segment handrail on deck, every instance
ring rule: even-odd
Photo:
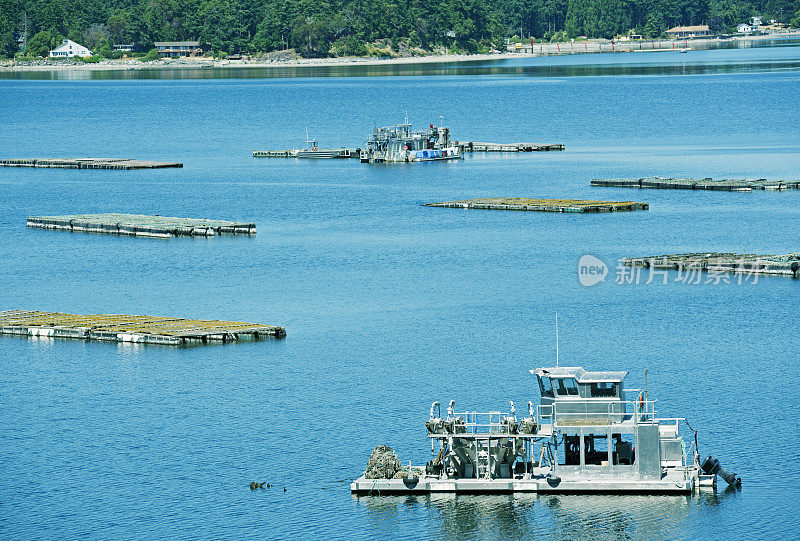
[[[606,412],[578,411],[559,411],[559,407],[571,407],[585,405],[598,406],[598,400],[571,399],[560,403],[557,401],[552,404],[540,404],[537,409],[537,417],[542,420],[549,419],[557,425],[559,416],[566,420],[570,418],[585,419],[603,419],[613,416],[617,417],[630,415],[635,425],[644,420],[652,422],[656,420],[656,414],[655,405],[658,400],[608,401]]]

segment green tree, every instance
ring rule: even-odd
[[[14,56],[18,50],[17,44],[14,38],[13,24],[1,10],[0,13],[0,57],[10,58]]]
[[[656,11],[648,13],[647,22],[644,27],[643,31],[643,35],[653,38],[660,36],[665,31],[664,18],[662,13]]]
[[[28,56],[37,56],[44,57],[48,55],[50,50],[54,49],[62,43],[63,37],[56,31],[52,29],[37,32],[28,42],[25,54]]]

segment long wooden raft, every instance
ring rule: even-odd
[[[565,150],[564,144],[543,144],[521,143],[502,143],[480,142],[469,141],[465,142],[455,142],[461,152],[526,152],[549,151],[561,151]]]
[[[625,258],[623,262],[624,266],[660,269],[719,273],[780,275],[798,277],[798,271],[800,267],[800,254],[772,255],[740,254],[730,253],[703,252],[695,253],[672,254],[633,258]]]
[[[644,177],[641,178],[591,179],[591,186],[600,187],[618,187],[664,189],[676,189],[699,190],[727,191],[777,190],[800,189],[800,180],[732,179],[716,179],[707,178],[701,179],[681,178]]]
[[[166,162],[113,158],[71,158],[67,159],[0,159],[0,166],[11,167],[63,168],[70,169],[99,169],[122,170],[171,168],[181,168],[184,164],[176,162]]]
[[[650,207],[647,203],[560,199],[542,199],[497,197],[424,204],[423,206],[454,208],[500,210],[534,211],[571,213],[594,213],[623,211],[646,210]]]
[[[256,233],[256,225],[252,223],[217,220],[111,213],[91,214],[52,216],[36,216],[27,218],[27,227],[68,231],[164,238],[179,236],[212,236],[220,234],[241,234],[252,235]]]
[[[114,314],[84,315],[21,310],[0,311],[0,334],[36,337],[69,338],[76,339],[179,346],[261,339],[268,337],[283,338],[286,334],[285,329],[277,326],[239,322]]]

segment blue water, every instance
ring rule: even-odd
[[[797,281],[776,277],[729,284],[667,282],[615,284],[618,258],[685,251],[796,253],[800,192],[728,193],[590,188],[590,178],[649,175],[711,177],[797,178],[800,170],[800,46],[511,60],[514,71],[474,74],[440,66],[416,75],[246,78],[122,79],[49,80],[33,77],[0,81],[2,157],[111,156],[182,161],[184,169],[146,171],[0,170],[0,308],[230,319],[285,325],[286,340],[186,349],[0,337],[0,538],[322,538],[361,539],[707,538],[736,539],[793,537],[800,504],[800,415],[794,382],[797,365]],[[375,445],[389,444],[404,462],[423,463],[431,458],[423,424],[432,400],[454,400],[463,409],[504,409],[536,397],[529,369],[555,361],[553,318],[559,312],[561,364],[630,371],[628,387],[642,387],[644,370],[663,416],[684,416],[698,429],[701,454],[713,454],[745,480],[742,491],[680,497],[469,497],[353,498],[348,490]],[[251,150],[302,146],[306,129],[325,146],[360,146],[373,126],[397,122],[407,113],[413,124],[445,121],[460,140],[563,142],[566,152],[469,156],[456,163],[370,166],[348,161],[253,160]],[[108,211],[256,221],[257,236],[163,241],[25,229],[25,216]],[[454,210],[422,207],[420,203],[482,196],[566,197],[647,201],[648,212],[583,215]],[[591,288],[579,285],[576,262],[588,253],[609,264],[609,279]],[[250,492],[249,481],[268,481],[275,488]],[[600,69],[568,70],[575,63]]]

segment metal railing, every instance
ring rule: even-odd
[[[551,405],[541,404],[537,407],[537,416],[542,424],[553,424],[557,426],[569,426],[572,419],[575,425],[585,424],[589,425],[598,424],[617,424],[629,418],[636,424],[643,421],[648,422],[654,422],[656,413],[655,407],[657,400],[613,401],[606,402],[606,411],[590,411],[597,408],[603,403],[596,400],[579,400],[557,401]],[[586,407],[587,411],[573,411],[582,407]],[[564,411],[566,408],[572,411]]]
[[[498,411],[480,412],[474,411],[468,412],[454,413],[454,418],[460,418],[464,420],[464,426],[467,433],[477,434],[478,433],[488,433],[493,434],[498,433],[508,433],[509,423],[517,423],[515,414]]]

